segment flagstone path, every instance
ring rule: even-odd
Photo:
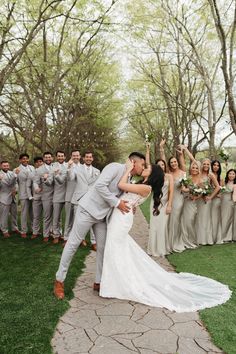
[[[57,354],[133,354],[137,353],[144,354],[151,354],[156,353],[165,354],[203,354],[224,353],[219,349],[212,343],[209,335],[200,320],[197,312],[193,313],[174,313],[168,310],[160,308],[154,308],[131,301],[126,301],[115,299],[107,299],[99,297],[97,292],[92,290],[92,286],[94,279],[95,261],[96,253],[92,251],[86,260],[86,268],[84,272],[78,279],[74,291],[75,296],[70,302],[71,307],[60,319],[51,343],[53,348],[53,352]],[[131,234],[141,247],[146,249],[148,233],[148,225],[141,211],[137,210],[134,224]],[[169,271],[173,271],[173,269],[166,259],[162,259],[158,258],[158,262]]]

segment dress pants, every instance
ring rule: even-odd
[[[96,239],[93,229],[93,227],[91,227],[89,232],[90,234],[90,241],[92,245],[96,244]],[[73,206],[74,218],[75,220],[75,217],[78,205],[74,204],[72,204]]]
[[[32,204],[33,208],[33,234],[35,235],[39,235],[40,233],[40,224],[42,215],[43,207],[41,199],[36,200],[34,199]]]
[[[70,203],[72,202],[67,202],[69,201],[65,202],[65,218],[64,235],[64,240],[68,240],[69,234],[72,228],[74,217],[73,206],[74,205]]]
[[[61,226],[60,228],[61,222],[60,223],[61,218],[61,214],[63,207],[65,203],[63,202],[61,203],[53,203],[53,237],[60,237],[61,235]]]
[[[8,220],[10,209],[10,205],[6,205],[2,203],[0,203],[0,218],[1,230],[3,233],[7,233],[8,231]]]
[[[17,205],[16,201],[13,201],[10,206],[11,223],[11,227],[12,231],[19,231],[18,223],[17,218],[18,214],[17,213]]]
[[[29,218],[30,228],[30,232],[31,230],[31,226],[33,217],[32,208],[32,202],[28,199],[22,199],[21,201],[20,199],[21,209],[21,232],[23,233],[27,233],[28,227],[27,222]]]
[[[43,237],[45,238],[50,236],[50,232],[52,229],[52,224],[53,208],[53,204],[52,199],[50,200],[44,200],[42,201],[43,209]]]
[[[60,263],[59,268],[56,274],[56,279],[61,282],[64,282],[72,259],[80,244],[92,226],[95,234],[97,246],[96,261],[96,275],[95,282],[100,284],[102,272],[103,259],[106,237],[106,233],[107,227],[105,219],[101,220],[96,219],[80,206],[78,205],[75,218],[74,223],[67,242],[64,248],[61,259]]]

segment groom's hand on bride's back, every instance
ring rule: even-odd
[[[120,200],[120,202],[118,206],[117,207],[123,214],[128,213],[130,211],[130,207],[128,205],[128,201],[122,200]]]

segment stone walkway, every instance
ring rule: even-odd
[[[144,354],[160,353],[177,354],[185,354],[224,353],[212,344],[209,335],[201,322],[197,313],[184,313],[178,314],[162,308],[154,308],[130,301],[126,301],[115,299],[107,299],[99,297],[97,292],[92,291],[92,285],[94,281],[95,259],[96,253],[92,251],[86,260],[86,268],[83,274],[77,281],[74,291],[75,298],[70,301],[71,308],[60,319],[56,329],[52,343],[54,353],[61,354],[133,354],[137,353]],[[135,223],[131,233],[140,246],[146,249],[148,230],[148,226],[140,210],[137,210]],[[169,271],[173,271],[167,260],[158,258],[158,262]]]

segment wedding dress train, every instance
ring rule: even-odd
[[[100,296],[104,297],[124,299],[139,302],[150,306],[167,308],[172,311],[181,312],[189,312],[211,307],[224,303],[230,298],[231,292],[228,287],[214,280],[201,276],[188,273],[172,273],[166,271],[140,248],[139,245],[128,235],[133,223],[133,215],[132,211],[123,215],[119,209],[115,208],[111,216],[108,226],[104,258],[102,278],[100,286]],[[125,193],[122,197],[123,200],[127,200],[131,206],[140,204],[145,200],[141,196],[131,193]]]

